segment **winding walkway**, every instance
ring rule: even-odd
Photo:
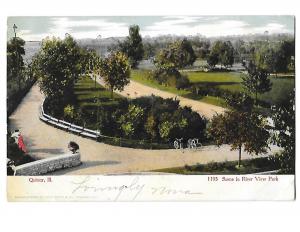
[[[67,152],[67,143],[72,140],[79,144],[81,155],[82,165],[74,168],[58,171],[52,174],[57,175],[67,174],[69,175],[84,174],[111,174],[135,172],[146,171],[157,169],[180,166],[187,164],[205,163],[215,161],[236,160],[238,156],[237,151],[230,151],[230,147],[226,145],[219,148],[212,146],[203,147],[202,149],[197,151],[185,150],[184,152],[172,149],[168,150],[148,150],[119,147],[96,142],[95,141],[77,136],[50,126],[39,120],[39,109],[44,97],[40,92],[38,86],[35,84],[9,119],[9,129],[12,130],[16,128],[20,129],[29,153],[39,159],[58,155]],[[250,158],[250,155],[243,153],[243,158]]]
[[[114,91],[117,93],[121,95],[126,97],[135,98],[143,96],[151,96],[152,94],[164,98],[175,98],[179,100],[180,100],[180,105],[183,106],[188,106],[190,107],[201,115],[209,119],[213,117],[216,113],[221,113],[225,111],[225,108],[202,102],[194,100],[179,96],[175,94],[164,91],[144,85],[130,79],[130,83],[126,86],[125,87],[123,91]],[[97,82],[103,86],[105,86],[103,79],[98,76],[96,80],[97,80]]]

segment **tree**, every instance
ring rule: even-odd
[[[163,67],[167,67],[175,69],[178,69],[183,68],[189,65],[191,65],[195,62],[196,58],[194,51],[191,44],[187,39],[183,39],[175,42],[171,44],[166,48],[161,50],[156,56],[154,61],[156,65],[158,68]]]
[[[122,132],[123,130],[124,135],[129,137],[130,138],[131,138],[142,123],[143,120],[142,119],[144,115],[144,109],[140,107],[132,104],[128,106],[128,111],[120,117],[119,121]]]
[[[219,114],[213,117],[210,125],[208,129],[209,134],[216,143],[219,146],[223,144],[230,144],[232,150],[238,150],[239,152],[238,167],[240,167],[241,162],[241,158],[242,146],[244,146],[244,151],[258,155],[260,153],[266,153],[268,148],[268,144],[269,132],[265,128],[266,124],[263,118],[253,112],[244,112],[233,110],[232,111],[228,111],[223,114]]]
[[[10,80],[16,80],[18,84],[18,89],[20,92],[21,88],[21,83],[23,79],[24,81],[24,63],[22,55],[25,55],[25,48],[24,50],[25,41],[22,39],[18,37],[13,37],[7,44],[7,79]]]
[[[179,72],[178,68],[183,68],[189,65],[193,64],[196,58],[194,51],[191,44],[187,39],[183,39],[175,42],[171,44],[166,48],[161,50],[155,57],[154,62],[156,69],[154,72],[154,78],[160,83],[164,83],[164,84],[173,86],[179,89],[187,87],[189,84],[189,80]]]
[[[255,65],[261,69],[267,70],[268,72],[278,74],[276,73],[283,72],[287,72],[292,61],[292,57],[293,57],[295,53],[294,42],[293,40],[284,40],[279,43],[272,46],[273,45],[267,44],[263,44],[259,47],[255,49],[254,57],[254,61]]]
[[[210,67],[215,67],[215,65],[217,65],[219,60],[218,58],[218,54],[215,52],[210,52],[210,53],[207,58],[207,62]]]
[[[196,39],[191,40],[192,45],[195,52],[196,56],[202,59],[205,59],[209,53],[210,41],[208,40],[204,40],[197,37]]]
[[[294,174],[295,172],[295,90],[289,96],[289,98],[280,105],[272,107],[272,117],[274,124],[274,128],[275,132],[274,136],[274,140],[276,144],[284,149],[282,153],[278,155],[277,159],[278,159],[281,166],[281,170],[283,173]]]
[[[226,68],[233,65],[234,61],[234,49],[230,41],[227,41],[222,43],[221,52],[220,50],[219,58],[220,64],[226,67]]]
[[[55,38],[50,39],[48,38],[42,41],[42,45],[40,50],[33,62],[34,66],[34,74],[38,79],[40,88],[42,92],[46,95],[47,99],[51,102],[51,106],[54,111],[57,108],[70,100],[72,96],[73,92],[73,88],[76,81],[78,77],[81,72],[80,55],[80,49],[76,42],[71,36],[68,36],[63,40]]]
[[[111,98],[113,98],[113,91],[116,90],[122,91],[124,88],[129,82],[130,74],[130,67],[127,56],[121,52],[112,52],[114,53],[109,54],[111,55],[100,62],[100,74],[111,91]]]
[[[218,40],[213,45],[207,59],[208,64],[212,67],[213,67],[217,64],[223,65],[225,67],[232,66],[232,65],[234,61],[234,49],[230,41],[225,41],[225,42]]]
[[[254,105],[253,99],[245,93],[240,92],[236,92],[225,97],[225,101],[227,105],[233,109],[238,111],[251,112],[253,108],[253,103]]]
[[[243,76],[242,75],[243,82],[242,80],[242,84],[246,90],[248,90],[250,93],[255,94],[255,104],[257,104],[257,100],[258,94],[261,94],[267,92],[271,90],[272,84],[269,78],[269,74],[266,70],[257,68],[254,64],[250,62],[248,67],[247,68],[248,74]]]
[[[138,64],[140,60],[142,60],[144,54],[144,50],[143,46],[142,39],[141,35],[139,33],[140,29],[138,25],[133,25],[129,27],[129,35],[124,42],[120,43],[119,45],[120,51],[127,55],[128,58],[131,66],[133,68],[137,67]]]

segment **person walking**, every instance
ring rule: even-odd
[[[27,153],[27,150],[24,142],[23,137],[18,129],[17,128],[11,136],[12,137],[16,140],[15,141],[18,145],[19,149],[20,149],[25,153]]]

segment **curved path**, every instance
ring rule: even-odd
[[[201,115],[209,119],[213,117],[213,115],[217,113],[221,113],[225,111],[225,108],[202,102],[194,100],[179,96],[175,94],[164,91],[144,85],[130,79],[130,83],[126,86],[125,87],[123,91],[114,91],[117,93],[123,96],[133,98],[144,96],[151,96],[152,94],[164,98],[175,98],[179,100],[180,100],[180,105],[183,106],[188,106],[190,107]],[[96,80],[97,80],[97,82],[103,86],[105,86],[103,79],[98,76]]]
[[[67,145],[70,140],[77,142],[80,147],[81,157],[83,164],[78,167],[59,171],[52,173],[55,175],[68,174],[72,175],[77,174],[103,174],[122,173],[146,171],[157,169],[180,166],[187,164],[205,163],[215,161],[236,160],[238,156],[237,151],[230,151],[230,146],[223,146],[219,148],[212,146],[204,147],[199,151],[184,150],[184,154],[181,150],[147,150],[118,147],[96,142],[92,140],[83,138],[55,128],[50,126],[39,120],[39,108],[44,96],[40,93],[38,85],[34,85],[32,88],[9,119],[9,126],[11,131],[16,128],[20,129],[29,153],[37,158],[45,158],[61,154],[67,152]],[[244,153],[242,158],[250,158],[250,155]]]

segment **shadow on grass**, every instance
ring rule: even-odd
[[[75,86],[74,90],[77,92],[92,91],[107,90],[103,87],[99,87],[99,86],[95,88],[96,87],[85,87]]]
[[[215,87],[221,85],[237,85],[241,83],[239,82],[216,82],[202,81],[204,82],[200,81],[202,82],[194,82],[193,84],[194,86],[205,87],[203,86],[208,87]]]

